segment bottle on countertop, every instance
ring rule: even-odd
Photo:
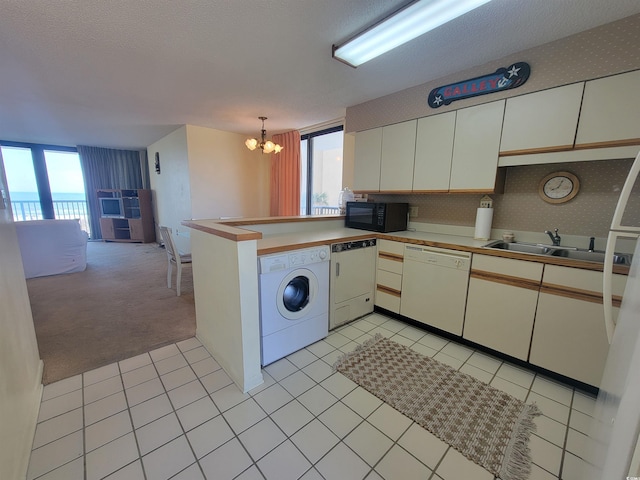
[[[348,187],[344,187],[341,191],[339,195],[339,208],[341,216],[346,214],[346,205],[348,201],[353,201],[354,197],[353,191]]]

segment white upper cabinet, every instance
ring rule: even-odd
[[[407,121],[407,122],[386,126],[382,128],[382,148],[380,178],[380,191],[411,191],[413,180],[414,162],[416,135],[416,120]]]
[[[377,128],[356,133],[355,140],[354,173],[354,190],[359,191],[380,191],[380,174],[382,143],[382,128]]]
[[[418,191],[447,192],[449,188],[456,116],[455,110],[445,113],[419,119],[417,123],[417,132],[413,178],[413,190]]]
[[[507,99],[506,104],[500,151],[500,155],[531,153],[538,153],[548,151],[568,150],[573,148],[584,87],[584,83],[578,83]]]
[[[586,82],[576,141],[576,148],[600,147],[610,145],[640,144],[640,95],[638,91],[640,87],[640,70]]]
[[[505,102],[504,100],[498,101],[457,110],[456,115],[455,134],[449,191],[490,192],[495,191],[498,158]]]

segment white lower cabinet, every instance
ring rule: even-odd
[[[395,313],[400,313],[400,305],[403,271],[403,265],[404,243],[382,239],[378,240],[378,251],[376,279],[375,305]]]
[[[596,303],[576,298],[568,298],[559,294],[541,293],[539,301],[530,357],[530,363],[594,386],[599,386],[608,352],[608,344],[603,317],[603,303]]]
[[[542,277],[543,265],[538,263],[474,254],[472,261],[463,334],[464,338],[519,359],[526,361],[528,357],[538,297],[540,281]]]
[[[598,387],[602,376],[609,348],[604,322],[601,290],[602,286],[602,273],[598,272],[548,265],[545,270],[536,317],[529,362],[533,364],[587,384]],[[613,295],[623,295],[626,277],[622,275],[613,275]]]

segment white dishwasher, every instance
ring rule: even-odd
[[[420,322],[457,335],[462,335],[471,257],[470,253],[433,247],[410,245],[405,245],[400,314]]]
[[[333,329],[348,322],[372,312],[374,308],[375,277],[377,251],[375,238],[334,244],[331,247],[331,264],[329,306],[329,329]]]

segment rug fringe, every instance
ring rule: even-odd
[[[332,367],[332,371],[335,373],[337,370],[339,365],[373,345],[378,342],[385,337],[381,333],[376,333],[374,336],[367,340],[363,343],[357,346],[354,350],[350,352],[344,353],[337,358]]]
[[[525,480],[529,479],[531,471],[531,455],[529,447],[529,443],[530,435],[537,430],[534,421],[535,417],[542,415],[541,411],[535,403],[533,404],[527,404],[517,419],[517,426],[505,450],[504,458],[509,459],[501,466],[499,478],[506,480]]]

